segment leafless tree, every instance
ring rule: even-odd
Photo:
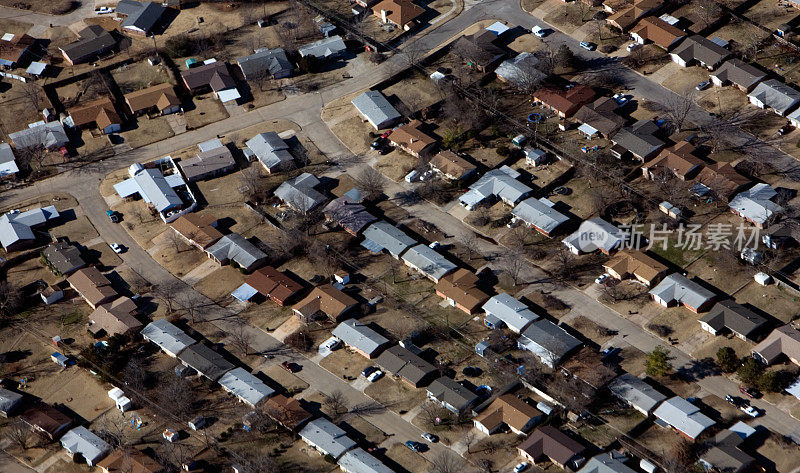
[[[42,91],[41,87],[37,84],[33,82],[25,82],[21,84],[21,89],[22,95],[29,106],[34,110],[39,111],[42,103]]]
[[[522,272],[526,265],[526,262],[524,252],[519,248],[508,248],[502,255],[503,268],[505,271],[511,278],[515,287],[520,281],[522,276]]]
[[[23,450],[27,450],[30,437],[32,433],[30,427],[20,420],[17,419],[6,426],[3,430],[3,437],[13,445]]]
[[[364,194],[366,199],[372,201],[380,198],[384,191],[385,187],[385,183],[384,176],[374,168],[370,166],[366,166],[358,174],[355,179],[359,187]]]
[[[477,236],[473,231],[466,230],[459,235],[459,241],[464,247],[468,262],[473,260],[473,255],[477,250]]]
[[[559,245],[558,249],[554,252],[552,256],[557,263],[557,269],[561,277],[567,277],[571,272],[574,261],[574,257],[572,253],[563,245]]]
[[[680,132],[684,130],[685,123],[692,108],[694,103],[694,89],[690,87],[680,93],[669,96],[664,103],[666,116],[676,132]]]
[[[237,316],[232,319],[233,325],[228,332],[230,339],[230,345],[243,356],[247,356],[250,350],[250,345],[252,341],[251,335],[247,328],[247,322],[241,319]]]
[[[698,16],[701,20],[704,27],[706,27],[717,21],[722,14],[722,5],[716,0],[696,0],[697,9],[696,10]]]
[[[153,287],[153,292],[157,299],[165,306],[167,315],[174,313],[177,301],[178,293],[176,285],[172,283],[169,283],[165,285],[157,285]]]
[[[141,357],[135,356],[130,358],[122,372],[122,376],[125,386],[130,389],[131,392],[138,394],[146,390],[148,386],[148,375],[147,371],[148,365],[145,359]]]
[[[508,233],[507,240],[510,247],[515,248],[524,253],[524,247],[529,243],[532,233],[532,228],[523,222],[521,222],[512,228]]]
[[[258,455],[243,459],[237,459],[237,462],[241,469],[237,470],[241,473],[278,473],[285,470],[277,465],[278,464],[267,455]]]
[[[16,314],[22,302],[20,290],[15,284],[8,281],[0,281],[0,315],[7,317]]]
[[[175,379],[174,375],[169,379],[157,384],[155,390],[155,400],[161,409],[171,413],[181,419],[185,419],[194,411],[193,406],[193,400],[197,398],[191,387],[187,381],[181,378]]]
[[[337,389],[327,395],[323,403],[324,406],[334,422],[338,421],[345,414],[349,411],[349,404],[343,392]]]
[[[475,444],[477,440],[477,436],[474,429],[470,429],[462,438],[461,442],[465,446],[467,455],[471,454],[470,448]]]
[[[464,468],[464,462],[449,450],[443,450],[442,452],[437,454],[431,461],[432,466],[430,471],[433,473],[456,473],[461,472]]]
[[[44,169],[44,164],[49,152],[41,143],[44,142],[44,137],[43,132],[41,133],[42,139],[37,141],[37,143],[30,146],[18,148],[16,160],[19,165],[24,169],[31,171],[36,178],[41,175]],[[39,133],[35,133],[35,135],[39,135]]]
[[[168,242],[171,246],[174,252],[178,253],[187,248],[185,242],[179,234],[175,231],[168,229],[166,237]]]
[[[258,163],[254,163],[243,169],[240,174],[240,192],[248,198],[251,199],[260,197],[264,194],[265,188],[265,183],[263,178],[262,178],[260,165]]]
[[[492,473],[494,469],[494,464],[492,460],[487,458],[481,458],[476,461],[476,465],[480,470],[481,472],[486,473]]]

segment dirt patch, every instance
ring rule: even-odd
[[[373,140],[369,133],[374,131],[369,125],[364,122],[360,115],[356,114],[350,118],[341,121],[331,127],[332,132],[341,140],[350,151],[357,155],[367,153]],[[340,110],[337,108],[330,108],[329,111]],[[346,113],[346,109],[342,106],[343,113]]]
[[[304,390],[310,386],[305,382],[294,374],[290,373],[277,364],[272,364],[272,365],[262,370],[267,376],[275,381],[282,386],[292,395]]]
[[[215,301],[219,302],[229,300],[231,292],[241,285],[245,277],[240,271],[229,266],[224,266],[200,280],[194,287],[206,296]]]
[[[371,366],[373,362],[356,353],[350,351],[345,347],[333,352],[320,361],[321,366],[337,376],[343,378],[346,376],[358,378],[365,367]]]
[[[135,63],[127,64],[111,71],[111,75],[123,94],[126,94],[134,91],[161,84],[170,82],[170,77],[166,67],[162,64],[151,66],[145,61]]]
[[[139,116],[136,121],[136,127],[130,130],[123,131],[122,135],[132,148],[138,148],[149,144],[167,139],[175,135],[165,116],[160,116],[152,119],[145,116]]]
[[[14,8],[22,10],[30,10],[43,13],[55,15],[64,15],[78,8],[80,2],[69,0],[39,0],[35,1],[25,0],[0,0],[0,6]]]
[[[424,390],[416,389],[406,384],[402,381],[392,379],[392,375],[387,373],[383,378],[371,384],[365,389],[364,393],[379,403],[396,412],[402,415],[421,403],[426,397]]]
[[[380,157],[374,167],[388,178],[398,182],[402,181],[404,178],[418,163],[418,159],[398,150],[394,150],[389,153]]]
[[[389,447],[386,452],[386,456],[397,464],[401,466],[408,472],[422,472],[429,471],[430,463],[423,457],[420,454],[413,452],[404,445],[398,442]]]
[[[44,93],[36,83],[24,83],[14,80],[4,80],[0,95],[0,107],[3,111],[0,115],[0,127],[4,141],[8,141],[8,134],[26,128],[29,124],[43,119],[39,111],[46,103]]]
[[[229,115],[223,104],[210,93],[206,94],[195,96],[193,101],[195,108],[185,112],[185,117],[188,130],[200,128],[209,124],[217,122],[228,118]]]

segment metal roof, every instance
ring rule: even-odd
[[[17,149],[26,148],[41,145],[48,149],[58,148],[67,145],[69,141],[63,126],[59,121],[53,121],[48,123],[40,122],[28,125],[28,128],[9,134],[9,138]]]
[[[371,355],[390,341],[366,325],[361,323],[354,319],[349,319],[342,322],[332,331],[332,335],[336,336],[347,345],[355,348],[369,355]]]
[[[470,190],[461,196],[460,202],[468,208],[471,208],[491,196],[496,196],[505,201],[510,202],[512,205],[534,190],[517,180],[521,174],[505,165],[500,168],[491,170],[470,186]]]
[[[246,80],[258,79],[265,73],[274,76],[282,75],[293,70],[293,66],[289,61],[285,52],[282,48],[268,49],[266,48],[256,49],[253,54],[238,58],[237,62]]]
[[[226,391],[230,392],[243,401],[253,406],[257,405],[260,401],[272,395],[275,391],[255,376],[244,369],[239,367],[233,369],[222,376],[218,382]]]
[[[375,129],[383,128],[385,124],[390,123],[400,118],[401,114],[394,108],[380,91],[374,90],[370,90],[354,98],[351,102],[362,116],[368,120]]]
[[[537,198],[529,198],[516,205],[512,212],[515,217],[548,233],[552,232],[559,226],[569,221],[570,218],[553,209],[553,204],[545,198],[535,199]]]
[[[309,422],[299,433],[300,437],[305,441],[313,446],[324,454],[330,455],[337,460],[340,457],[348,450],[356,446],[356,442],[348,437],[347,438],[346,432],[328,420],[323,418],[319,418]]]
[[[612,224],[598,217],[583,221],[577,231],[562,240],[564,244],[571,248],[574,248],[583,253],[590,253],[602,248],[603,252],[609,252],[619,247],[624,241],[625,236],[623,231]]]
[[[281,137],[275,132],[267,132],[258,134],[246,142],[246,145],[267,170],[271,170],[282,166],[293,161],[293,156],[289,151],[289,147]]]
[[[556,364],[571,351],[580,346],[582,342],[567,332],[561,327],[546,319],[541,319],[532,323],[528,327],[522,334],[518,341],[518,346],[522,349],[529,350],[538,356],[545,365],[552,366]]]
[[[755,100],[762,104],[765,108],[771,108],[778,114],[782,116],[800,102],[800,91],[790,86],[775,79],[769,79],[758,84],[755,88],[748,96],[751,100]]]
[[[196,341],[173,324],[164,319],[159,319],[150,323],[142,329],[141,333],[143,337],[156,345],[161,349],[175,355],[179,354],[183,350],[196,342]]]
[[[521,332],[532,322],[540,317],[530,310],[526,305],[507,293],[501,293],[490,298],[482,307],[486,314],[494,316],[501,321],[513,331],[517,333]]]
[[[321,182],[317,178],[309,173],[304,173],[297,177],[283,182],[273,193],[284,202],[299,211],[304,212],[311,210],[327,200],[324,195],[314,189]]]
[[[184,364],[196,370],[197,372],[213,381],[217,380],[226,373],[234,368],[234,365],[228,361],[219,353],[207,346],[201,343],[197,343],[188,347],[177,356]]]
[[[341,469],[347,473],[392,473],[394,470],[385,465],[379,460],[360,448],[356,448],[344,454],[337,463]]]
[[[447,274],[457,268],[457,265],[449,261],[442,255],[424,244],[419,244],[407,250],[403,255],[402,259],[420,271],[436,280],[440,279]]]
[[[707,428],[713,426],[715,422],[700,412],[700,409],[678,395],[663,402],[653,413],[655,417],[666,423],[690,438],[694,439]]]
[[[668,303],[673,301],[697,309],[710,300],[715,297],[714,293],[695,282],[678,273],[673,273],[664,278],[658,285],[649,292],[652,296]]]
[[[416,240],[406,234],[400,229],[385,221],[378,221],[368,226],[363,233],[365,241],[361,244],[375,253],[385,250],[397,258],[408,248],[416,243]]]
[[[21,240],[33,240],[35,237],[32,228],[43,224],[47,221],[59,217],[59,213],[53,205],[48,207],[31,209],[24,212],[12,211],[0,216],[0,243],[5,248]]]
[[[750,189],[736,195],[729,204],[729,207],[738,214],[751,221],[763,224],[775,214],[783,212],[783,207],[770,200],[778,194],[771,186],[765,183],[758,183]]]
[[[650,412],[657,404],[666,399],[666,395],[661,393],[645,381],[629,373],[625,373],[613,380],[609,385],[609,389],[614,395],[628,403],[633,407],[646,412]]]
[[[206,251],[214,256],[218,261],[228,260],[233,261],[243,268],[249,268],[261,260],[267,259],[268,255],[238,233],[231,233],[224,236],[213,245],[206,250]]]
[[[72,454],[79,453],[90,465],[94,465],[98,461],[104,457],[112,450],[111,446],[83,426],[79,426],[67,432],[60,440],[62,447]]]
[[[301,46],[298,51],[301,56],[315,56],[319,58],[325,58],[337,55],[346,50],[346,45],[340,36],[336,35]]]

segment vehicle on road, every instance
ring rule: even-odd
[[[405,446],[411,450],[417,453],[423,452],[426,448],[425,445],[419,442],[409,440],[405,442]]]
[[[590,51],[594,51],[597,47],[598,46],[594,43],[585,41],[581,41],[580,43],[580,47],[586,50]]]
[[[296,363],[288,361],[285,361],[281,363],[282,367],[291,373],[295,373],[299,371],[300,371],[301,367]]]
[[[533,35],[534,35],[539,38],[543,38],[549,34],[551,30],[538,26],[533,26],[531,30]]]
[[[749,405],[748,401],[740,397],[736,396],[726,395],[726,396],[725,400],[732,405],[738,408]]]
[[[110,243],[109,245],[112,250],[117,254],[123,253],[124,251],[123,247],[120,245],[116,243]]]
[[[528,462],[521,462],[514,467],[513,472],[516,473],[521,473],[521,472],[526,470],[530,466]]]
[[[114,211],[110,210],[106,210],[106,214],[111,222],[114,223],[118,223],[120,222],[120,218],[118,213]]]
[[[701,91],[707,89],[711,85],[710,81],[702,81],[696,86],[696,90],[699,91]]]
[[[434,443],[438,442],[439,438],[435,435],[426,432],[426,433],[421,434],[422,438],[429,442]]]
[[[757,390],[753,388],[748,388],[740,385],[739,390],[740,392],[750,398],[759,398],[762,394]]]
[[[761,415],[761,411],[754,407],[750,405],[745,405],[747,406],[740,406],[739,409],[743,412],[752,417],[755,418]]]
[[[378,369],[370,374],[371,375],[367,376],[367,380],[371,382],[374,382],[380,379],[384,374],[384,372]]]

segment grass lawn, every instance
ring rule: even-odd
[[[794,316],[800,313],[800,298],[792,293],[775,285],[765,286],[761,286],[753,281],[744,288],[735,294],[735,298],[738,303],[743,304],[748,303],[786,323],[790,322]]]
[[[291,394],[295,394],[308,388],[308,384],[295,375],[287,371],[279,365],[271,361],[269,361],[264,363],[261,368],[261,371],[277,383],[282,386]],[[263,365],[270,364],[265,368]]]
[[[402,381],[398,379],[392,379],[392,375],[387,373],[383,378],[371,384],[365,389],[364,393],[379,403],[385,406],[395,412],[402,414],[410,410],[424,401],[426,395],[424,390],[416,389]]]
[[[158,117],[151,119],[146,116],[139,116],[136,121],[137,127],[123,132],[123,136],[132,148],[136,148],[172,137],[174,133],[167,121],[166,117]]]
[[[374,167],[382,173],[388,178],[398,182],[402,181],[407,174],[418,164],[418,159],[399,150],[395,149],[387,154],[379,157]]]
[[[207,94],[195,96],[193,101],[196,108],[185,112],[185,117],[188,130],[199,128],[214,122],[220,121],[229,117],[229,115],[222,103],[211,94]]]
[[[241,285],[245,277],[240,271],[228,265],[220,268],[205,277],[193,286],[196,289],[211,299],[218,302],[229,298],[231,292]]]
[[[73,220],[69,220],[62,224],[51,228],[49,232],[53,239],[63,237],[67,237],[72,241],[80,243],[88,241],[97,237],[98,235],[97,231],[85,215],[81,215]]]
[[[352,352],[345,348],[340,348],[322,359],[318,364],[338,377],[346,376],[358,377],[365,368],[373,364],[371,361],[356,353]]]

